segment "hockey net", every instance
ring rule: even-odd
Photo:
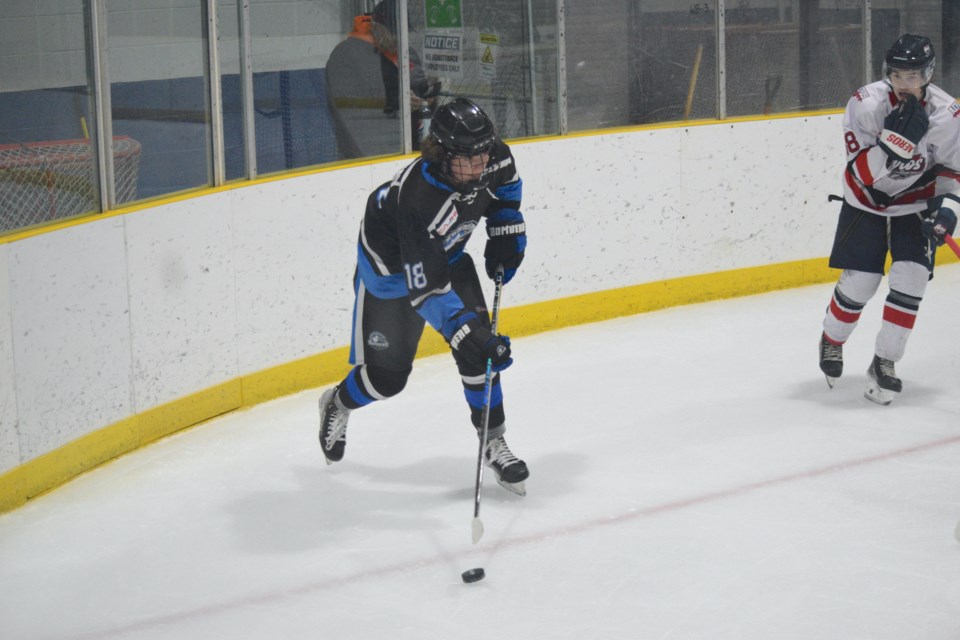
[[[100,202],[95,153],[90,140],[80,139],[0,145],[0,232],[7,231],[100,210]],[[113,141],[114,167],[117,203],[136,200],[138,173],[141,145],[134,139],[124,136],[116,136]]]

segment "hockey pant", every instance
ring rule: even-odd
[[[861,211],[844,204],[840,217],[830,263],[831,267],[844,269],[834,291],[823,322],[823,330],[828,340],[838,344],[845,343],[856,327],[866,303],[876,294],[883,276],[885,259],[889,250],[893,260],[889,273],[889,291],[884,304],[882,324],[876,339],[875,352],[879,357],[896,362],[902,358],[933,268],[934,247],[921,235],[919,216],[885,217]]]
[[[341,383],[338,395],[344,406],[352,410],[399,394],[406,385],[426,322],[412,307],[408,297],[385,298],[374,295],[357,273],[354,278],[355,300],[350,360],[354,366]],[[475,312],[482,323],[489,327],[489,316],[476,270],[469,254],[464,254],[451,265],[451,284],[467,308]],[[465,363],[454,350],[453,355],[456,362],[474,427],[480,430],[484,403],[485,369]],[[499,372],[492,375],[488,438],[493,439],[505,433],[505,418]]]

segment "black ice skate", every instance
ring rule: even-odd
[[[875,356],[867,372],[870,379],[864,394],[866,398],[882,405],[889,405],[892,401],[902,390],[902,382],[896,375],[893,361]]]
[[[834,343],[828,340],[825,334],[822,334],[819,344],[819,349],[820,367],[826,378],[827,383],[830,388],[833,388],[835,380],[841,376],[843,368],[843,360],[842,345]]]
[[[338,387],[333,387],[323,393],[319,402],[320,416],[320,423],[319,440],[325,456],[327,464],[342,460],[344,454],[346,441],[346,430],[350,411],[343,406],[337,397]]]
[[[486,465],[492,469],[496,475],[498,483],[506,489],[521,496],[526,496],[525,481],[529,476],[529,472],[526,463],[515,456],[508,447],[503,435],[488,441],[484,454]]]

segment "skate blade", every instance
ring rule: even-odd
[[[876,382],[870,379],[864,393],[864,397],[880,405],[887,406],[891,404],[894,399],[898,394],[892,391],[880,388]]]
[[[522,496],[526,496],[525,481],[521,481],[516,483],[509,483],[497,478],[498,484],[507,490],[517,495]]]
[[[837,378],[825,375],[825,378],[829,388],[833,390]]]

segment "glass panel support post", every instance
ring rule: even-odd
[[[526,135],[538,135],[540,132],[539,119],[535,47],[532,0],[526,0],[526,7],[527,35],[527,47],[529,71],[531,107],[531,116],[532,130],[526,132]]]
[[[871,0],[864,0],[863,4],[862,27],[864,66],[863,70],[864,76],[862,86],[870,83],[873,75],[872,66],[872,11]]]
[[[726,94],[726,58],[725,54],[726,50],[725,41],[725,0],[717,0],[716,13],[716,46],[717,74],[716,78],[717,86],[717,118],[723,121],[727,117]]]
[[[112,109],[110,95],[110,80],[107,51],[107,17],[106,0],[88,0],[87,9],[89,13],[90,35],[92,50],[95,103],[97,107],[95,115],[96,131],[96,140],[101,210],[105,211],[115,208],[117,203],[115,184],[115,171],[113,149]]]
[[[255,109],[253,89],[253,55],[250,20],[250,0],[238,0],[239,49],[240,53],[240,78],[242,113],[242,131],[246,177],[251,180],[256,178],[258,174],[256,148],[255,125]]]
[[[403,148],[404,155],[413,153],[411,115],[411,97],[409,41],[408,4],[407,0],[401,0],[397,5],[398,17],[398,31],[399,38],[397,50],[400,79],[400,115],[402,128]]]
[[[567,90],[567,82],[565,44],[565,0],[557,0],[556,7],[556,36],[557,58],[557,99],[558,133],[563,136],[568,133]]]
[[[216,0],[204,0],[204,10],[206,17],[204,38],[206,42],[206,53],[207,61],[206,70],[209,106],[210,138],[212,166],[212,182],[215,187],[224,184],[225,175],[224,142],[221,85],[221,74],[219,58]]]

